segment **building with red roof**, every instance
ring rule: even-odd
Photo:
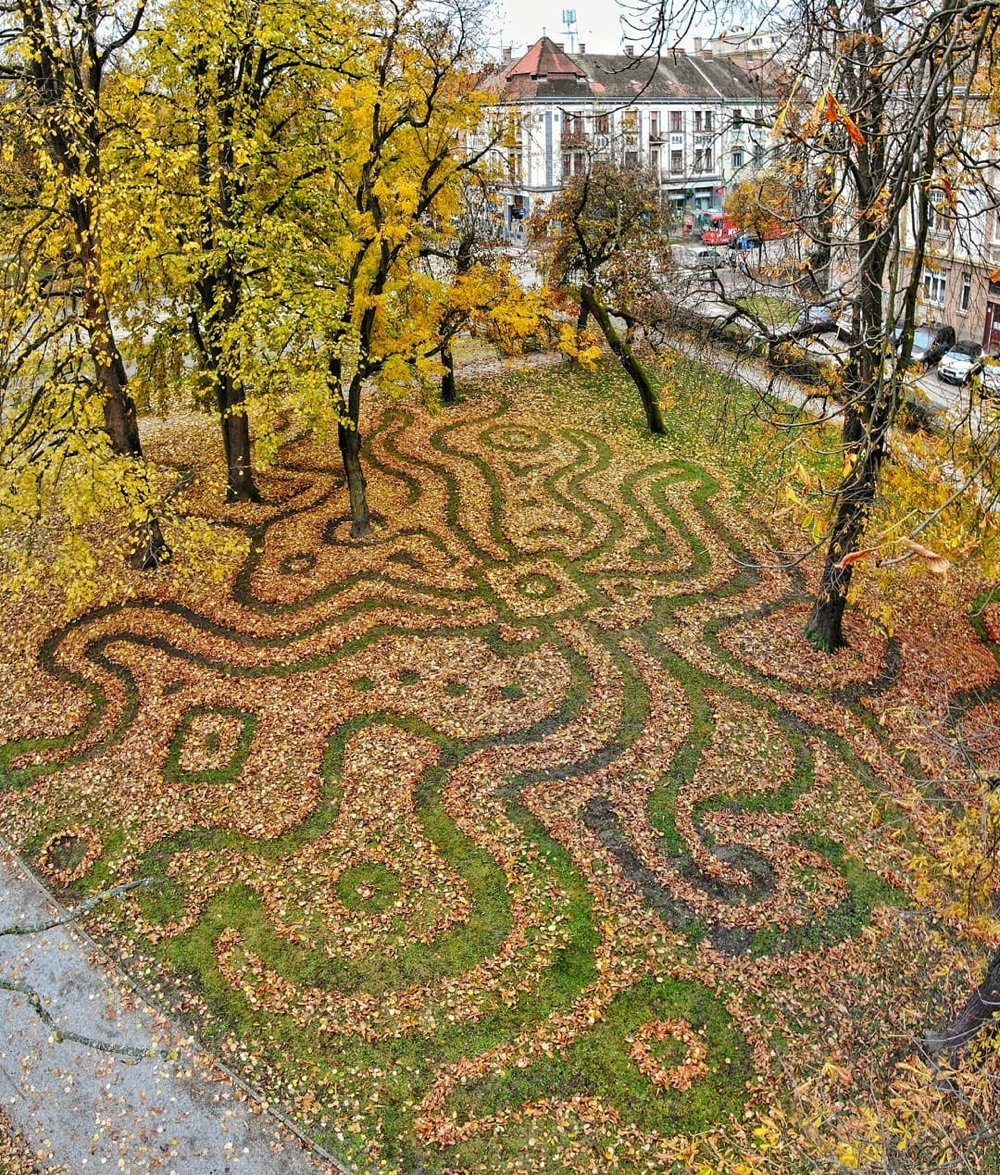
[[[565,46],[543,35],[517,61],[508,56],[486,84],[495,95],[490,132],[495,133],[497,119],[503,126],[496,151],[508,174],[505,196],[505,226],[516,236],[533,209],[551,198],[571,175],[585,168],[590,158],[605,153],[628,165],[650,169],[658,179],[664,205],[675,213],[679,223],[721,206],[729,188],[759,170],[766,158],[775,95],[758,74],[727,56],[717,57],[707,50],[693,55],[677,50],[658,58],[620,54],[589,54],[581,43],[577,52],[566,53]]]

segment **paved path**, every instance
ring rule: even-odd
[[[40,1157],[40,1170],[82,1175],[94,1170],[142,1175],[320,1175],[339,1169],[310,1155],[279,1119],[248,1099],[239,1085],[167,1020],[125,987],[91,941],[74,929],[63,927],[37,934],[0,936],[0,978],[25,981],[43,997],[46,1007],[61,1028],[120,1045],[181,1049],[177,1060],[144,1059],[129,1065],[121,1057],[69,1042],[56,1043],[24,995],[0,991],[0,1104]],[[0,925],[49,921],[58,912],[43,890],[11,854],[0,847]]]

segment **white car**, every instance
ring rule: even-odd
[[[970,341],[962,340],[955,343],[952,347],[940,360],[937,370],[938,379],[944,382],[957,385],[962,385],[968,382],[975,369],[982,350],[980,344]]]

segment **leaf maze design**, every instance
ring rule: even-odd
[[[816,796],[838,771],[864,800],[879,739],[864,726],[854,742],[844,718],[891,677],[892,652],[825,691],[835,722],[823,729],[811,718],[815,694],[740,652],[746,627],[801,603],[800,583],[755,570],[749,545],[762,537],[704,470],[651,448],[642,456],[578,427],[557,427],[529,397],[523,406],[475,403],[448,416],[387,410],[368,444],[375,509],[383,524],[372,542],[351,541],[338,475],[306,444],[291,446],[225,606],[211,618],[182,603],[151,598],[97,610],[52,635],[39,656],[66,696],[87,695],[90,712],[72,733],[4,747],[8,826],[39,842],[63,829],[99,829],[102,876],[161,872],[167,881],[135,903],[134,924],[176,964],[195,971],[208,999],[245,1033],[261,1034],[279,1064],[288,1038],[299,1042],[337,1117],[336,1066],[352,1058],[364,1139],[385,1161],[476,1165],[478,1140],[512,1161],[530,1124],[545,1119],[560,1138],[591,1122],[647,1147],[738,1113],[762,1043],[726,989],[726,961],[749,949],[790,954],[856,931],[867,915]],[[52,815],[43,831],[32,824],[41,809]]]

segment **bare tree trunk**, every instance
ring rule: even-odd
[[[450,344],[442,348],[441,357],[445,369],[441,383],[441,400],[444,405],[454,405],[457,401],[457,394],[454,367],[454,359]]]
[[[585,299],[581,297],[579,309],[575,329],[575,338],[577,347],[582,347],[582,337],[590,318],[590,312]]]
[[[253,480],[249,423],[245,402],[245,394],[242,384],[221,373],[218,377],[218,396],[224,443],[227,472],[227,502],[261,502],[261,496]]]
[[[99,250],[92,233],[92,211],[88,199],[79,196],[72,199],[70,210],[74,225],[83,290],[83,313],[96,385],[102,398],[105,426],[114,452],[118,455],[142,458],[142,451],[135,405],[127,390],[127,376],[117,344],[113,326],[102,289],[101,262]]]
[[[95,359],[96,381],[102,396],[105,426],[114,452],[119,455],[143,458],[135,405],[127,391],[123,368],[120,373],[115,368],[121,365],[120,358],[114,366],[100,366]]]
[[[78,199],[72,208],[82,268],[84,318],[97,387],[101,396],[105,427],[115,454],[143,461],[143,454],[135,404],[127,388],[127,375],[116,340],[113,326],[101,286],[100,255],[91,235],[91,209],[86,201]],[[146,523],[138,528],[135,545],[126,562],[136,570],[152,570],[170,560],[172,552],[163,535],[159,520],[151,515]]]
[[[969,997],[961,1010],[943,1030],[930,1034],[924,1039],[924,1047],[931,1056],[945,1050],[956,1050],[974,1038],[1000,1008],[1000,948],[990,958],[982,983]]]
[[[852,411],[846,413],[844,427],[844,452],[857,454],[857,462],[839,491],[836,516],[826,554],[820,586],[806,629],[806,635],[815,648],[831,653],[846,645],[843,633],[842,622],[853,572],[853,564],[843,564],[844,557],[859,547],[876,495],[881,467],[884,460],[891,417],[891,391],[887,389],[877,401],[874,421],[864,422]]]
[[[648,377],[628,343],[619,336],[611,321],[609,312],[597,299],[592,287],[584,285],[581,290],[581,302],[599,324],[611,349],[638,389],[650,432],[656,435],[664,435],[666,431],[656,396]]]
[[[338,426],[338,439],[347,481],[352,520],[351,535],[356,538],[363,538],[371,533],[371,521],[367,500],[366,483],[360,459],[360,454],[362,438],[357,428],[341,423]]]

